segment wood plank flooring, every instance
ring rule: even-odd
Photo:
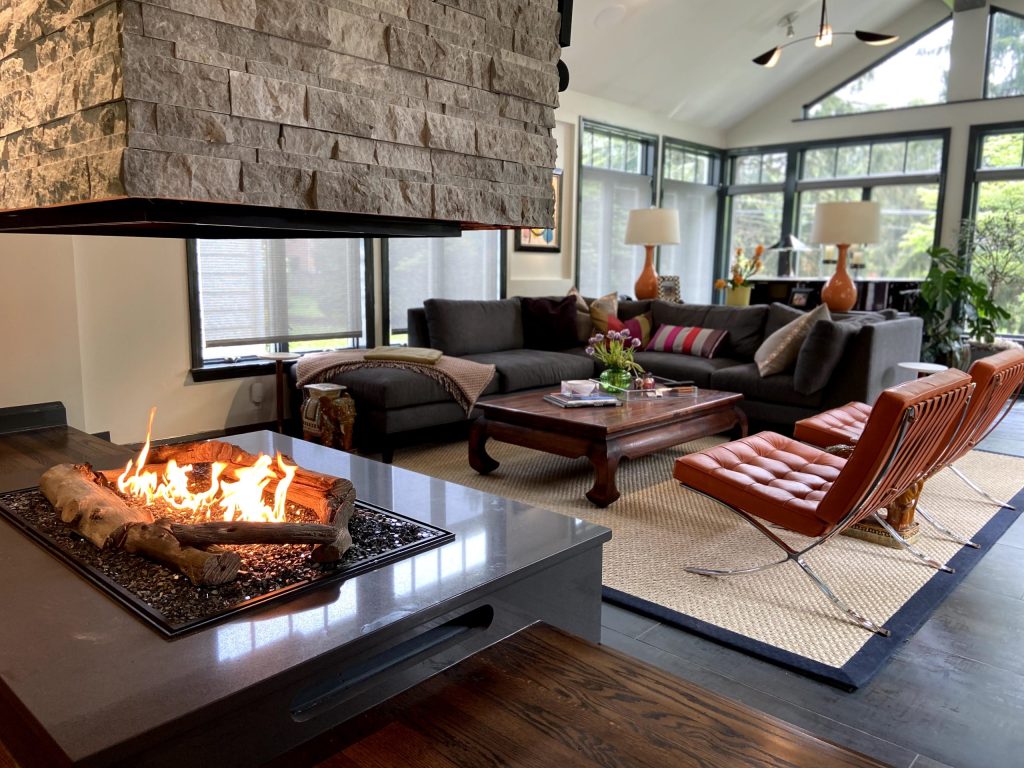
[[[1023,514],[966,578],[871,683],[853,693],[846,693],[606,603],[603,610],[602,642],[687,681],[692,682],[899,768],[983,768],[1024,765],[1024,574],[1024,518]],[[1024,402],[1018,404],[981,448],[1024,457]]]
[[[435,676],[284,758],[283,764],[309,764],[317,751],[329,755],[318,768],[410,765],[419,768],[482,768],[486,766],[600,766],[741,768],[801,766],[870,767],[882,764],[816,738],[777,719],[664,674],[650,666],[545,625],[534,625]]]

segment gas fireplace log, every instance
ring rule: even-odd
[[[126,526],[138,523],[153,523],[153,517],[149,511],[127,505],[116,493],[104,487],[102,477],[96,474],[88,464],[59,464],[47,470],[40,479],[40,490],[60,514],[62,521],[74,529],[100,549],[110,545],[119,546]]]
[[[356,490],[350,481],[338,478],[334,480],[328,493],[320,502],[324,510],[318,513],[322,519],[328,520],[336,530],[336,538],[332,543],[319,546],[312,551],[312,558],[319,563],[338,561],[353,544],[348,525],[355,508]]]
[[[129,553],[140,554],[176,568],[195,584],[201,586],[214,586],[228,583],[236,578],[242,560],[236,552],[228,550],[216,551],[207,551],[181,545],[164,520],[152,524],[138,524],[128,526],[123,547]]]
[[[169,523],[169,530],[182,545],[202,547],[217,544],[331,544],[335,542],[338,532],[333,526],[318,524],[295,523],[253,522],[240,521],[226,522],[217,521],[197,524]]]

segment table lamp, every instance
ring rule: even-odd
[[[625,238],[625,245],[643,245],[646,250],[645,264],[634,286],[636,299],[653,299],[658,297],[659,289],[658,277],[654,267],[654,248],[659,245],[668,244],[679,244],[680,238],[678,211],[674,209],[649,208],[629,210]]]
[[[817,244],[837,245],[838,257],[835,274],[830,277],[821,292],[822,301],[834,312],[848,312],[854,305],[857,298],[857,288],[847,269],[847,253],[851,244],[877,243],[880,238],[880,205],[876,202],[859,201],[855,202],[837,202],[817,203],[810,241]]]

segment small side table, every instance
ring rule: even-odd
[[[947,370],[948,366],[933,363],[921,362],[912,362],[902,362],[898,363],[898,367],[916,372],[918,379],[941,371]]]
[[[277,431],[284,435],[284,420],[285,362],[293,361],[298,359],[301,356],[297,353],[285,352],[279,353],[268,353],[259,355],[259,359],[272,360],[276,362],[276,413]]]

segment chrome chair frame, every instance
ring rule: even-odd
[[[756,517],[684,483],[680,484],[692,491],[712,500],[736,513],[786,553],[786,557],[781,560],[758,566],[735,569],[718,569],[694,567],[685,567],[686,572],[707,576],[729,576],[760,572],[793,560],[822,593],[838,608],[860,626],[882,636],[891,636],[890,630],[863,616],[842,600],[834,591],[803,559],[807,553],[839,534],[862,516],[864,505],[874,492],[891,467],[903,443],[908,427],[916,417],[916,407],[911,407],[904,412],[896,439],[884,464],[871,484],[863,493],[861,498],[841,520],[835,524],[832,530],[801,549],[795,549],[771,531],[768,525]],[[897,537],[902,543],[909,546],[901,537]],[[936,563],[935,567],[942,567]]]

